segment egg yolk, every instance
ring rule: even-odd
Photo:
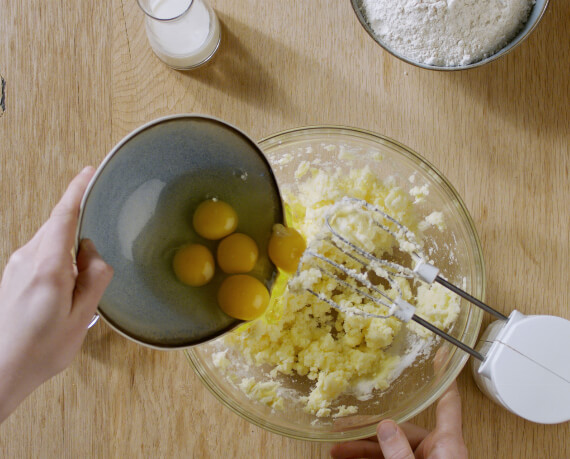
[[[217,250],[217,258],[218,264],[223,271],[230,274],[246,273],[252,270],[257,262],[258,254],[258,247],[254,240],[250,237],[241,233],[234,233],[223,239],[219,244]]]
[[[292,228],[286,227],[280,224],[276,224],[273,228],[273,230],[268,247],[268,255],[272,262],[279,268],[288,273],[294,273],[297,269],[301,257],[306,248],[305,240],[299,232]]]
[[[227,277],[222,283],[218,291],[218,303],[221,309],[228,315],[237,319],[249,321],[261,316],[268,306],[270,298],[267,288],[257,279],[249,275],[243,274],[238,274]]]
[[[234,232],[238,223],[238,216],[234,209],[227,203],[219,200],[212,199],[202,202],[196,209],[193,216],[193,225],[196,232],[201,236],[210,240],[218,240]]]
[[[183,283],[191,286],[198,287],[206,284],[211,280],[214,275],[215,269],[214,257],[208,248],[200,244],[189,244],[178,249],[173,258],[172,264],[175,275]]]

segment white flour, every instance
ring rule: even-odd
[[[535,0],[363,0],[363,11],[376,36],[393,51],[411,60],[428,65],[443,66],[461,66],[478,61],[493,54],[509,42],[520,30],[527,20]]]

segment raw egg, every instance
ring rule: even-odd
[[[183,283],[191,286],[198,287],[206,284],[211,280],[214,275],[215,269],[215,265],[214,258],[210,250],[206,247],[200,244],[188,244],[178,249],[174,255],[172,264],[175,275]]]
[[[249,321],[261,316],[268,306],[270,298],[267,288],[257,279],[249,275],[242,274],[228,276],[222,283],[218,291],[218,303],[221,309],[228,315],[237,319]]]
[[[234,232],[238,224],[238,217],[236,212],[228,203],[215,199],[211,199],[202,202],[196,209],[193,216],[193,225],[196,232],[201,236],[210,240],[218,240]]]
[[[218,264],[223,271],[230,274],[246,273],[252,270],[257,262],[258,254],[258,247],[254,240],[250,237],[241,233],[234,233],[223,239],[219,244],[217,250],[217,258]]]
[[[305,240],[299,232],[292,228],[284,226],[280,224],[275,224],[273,230],[268,247],[268,255],[272,262],[279,268],[288,273],[294,273],[297,269],[301,257],[306,248]]]

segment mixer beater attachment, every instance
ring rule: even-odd
[[[325,218],[325,231],[320,239],[308,247],[302,258],[301,268],[313,267],[319,270],[321,274],[335,280],[337,284],[354,292],[380,307],[383,313],[376,313],[365,311],[357,307],[338,304],[330,295],[306,287],[307,291],[337,310],[347,314],[352,314],[370,318],[386,319],[393,316],[406,323],[412,320],[468,353],[479,360],[485,360],[483,355],[424,319],[415,314],[415,307],[403,299],[401,289],[395,278],[418,279],[429,284],[437,282],[479,307],[502,320],[508,320],[505,316],[441,277],[438,268],[428,262],[421,246],[417,241],[413,232],[404,225],[377,207],[361,199],[345,197],[332,207]],[[357,212],[364,213],[366,218],[378,231],[386,233],[393,239],[393,243],[401,258],[410,258],[414,264],[413,268],[382,257],[383,254],[375,254],[352,241],[339,227],[343,223],[337,224],[343,212]],[[356,269],[323,254],[330,248],[334,251],[340,251],[344,260],[353,261],[362,268]],[[374,274],[390,288],[384,289],[370,279]]]
[[[570,420],[570,368],[565,350],[570,349],[570,321],[560,317],[543,315],[525,315],[514,309],[508,318],[441,277],[438,268],[428,262],[423,250],[412,231],[377,207],[360,199],[345,197],[333,206],[325,218],[325,230],[321,237],[310,243],[302,258],[297,273],[289,283],[291,289],[304,289],[337,310],[349,315],[386,319],[393,316],[404,322],[414,321],[476,358],[472,364],[473,374],[478,387],[490,398],[513,413],[533,422],[552,424]],[[402,299],[401,281],[417,279],[428,284],[436,282],[499,319],[491,323],[481,337],[477,351],[416,315],[414,306]],[[335,280],[328,293],[314,290],[313,272],[321,278]],[[375,253],[371,237],[392,248],[386,253]],[[357,294],[337,301],[336,293],[351,292]],[[362,224],[367,231],[358,231]],[[357,304],[366,298],[366,305]]]

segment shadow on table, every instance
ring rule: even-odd
[[[155,352],[153,349],[138,344],[126,338],[109,327],[101,318],[96,325],[90,329],[81,349],[82,358],[91,359],[111,369],[129,373],[132,370],[134,361],[138,370],[154,365],[153,360],[150,356]]]
[[[264,63],[260,61],[260,57],[253,54],[245,47],[243,43],[264,43],[264,49],[271,50],[271,55],[278,56],[281,61],[291,62],[291,74],[305,68],[318,73],[318,66],[316,62],[308,62],[308,59],[274,39],[269,35],[251,28],[247,25],[227,15],[219,15],[222,29],[222,40],[218,50],[212,61],[197,69],[179,72],[189,79],[196,80],[229,96],[238,98],[254,106],[258,106],[270,111],[277,111],[287,118],[293,117],[300,107],[294,107],[295,103],[288,93],[281,88],[278,80],[280,76],[271,71],[271,63]],[[207,98],[207,92],[202,96]],[[200,98],[200,93],[195,95]]]
[[[524,42],[507,55],[483,67],[462,72],[452,72],[445,75],[451,84],[456,81],[474,96],[472,100],[478,104],[483,115],[491,118],[499,118],[516,127],[525,127],[529,130],[534,129],[537,136],[551,131],[562,133],[566,128],[563,113],[567,112],[570,101],[570,79],[567,72],[570,60],[570,32],[567,26],[567,19],[570,15],[570,2],[552,2],[538,26]]]
[[[135,374],[139,377],[152,379],[153,375],[162,368],[169,359],[180,359],[183,374],[191,368],[187,363],[182,350],[157,350],[134,342],[115,331],[101,319],[90,329],[80,351],[81,359],[92,360],[105,367],[107,372],[124,381],[133,380]],[[91,373],[79,371],[78,374],[88,382],[91,377]]]

